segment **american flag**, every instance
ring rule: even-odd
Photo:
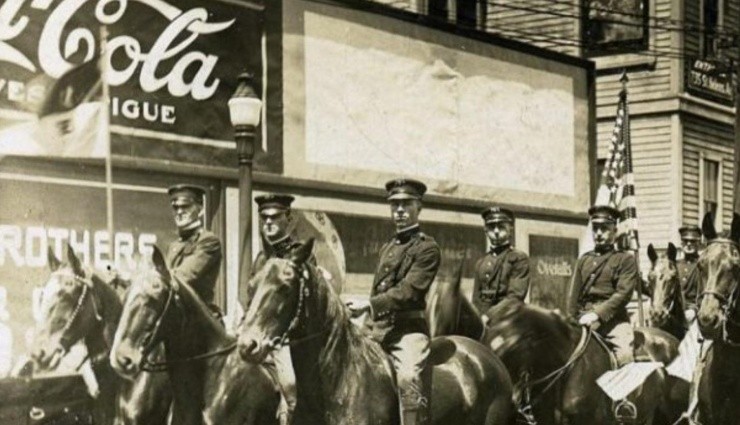
[[[634,178],[632,160],[629,117],[626,88],[623,88],[619,95],[616,119],[610,142],[609,154],[601,176],[600,186],[597,195],[595,205],[607,205],[618,209],[621,213],[621,218],[619,226],[620,245],[635,252],[639,249],[635,195]],[[626,82],[626,77],[623,77],[623,82]]]

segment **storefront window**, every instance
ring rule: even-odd
[[[586,53],[592,56],[631,52],[645,50],[648,45],[648,19],[649,13],[647,0],[584,0],[583,25],[583,32],[582,36]]]

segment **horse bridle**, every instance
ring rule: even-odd
[[[92,281],[76,274],[77,273],[71,273],[74,280],[82,284],[82,292],[79,297],[71,316],[61,331],[61,335],[59,339],[59,345],[62,350],[62,354],[65,354],[69,351],[70,347],[66,346],[65,342],[71,346],[73,342],[67,334],[75,323],[79,316],[85,301],[87,298],[93,284]],[[97,309],[97,305],[93,302],[95,317],[98,322],[102,321],[102,317]],[[69,277],[69,274],[57,271],[52,273],[52,276],[56,275],[60,276]]]
[[[731,313],[735,308],[740,294],[738,291],[739,284],[738,279],[734,279],[732,287],[728,295],[726,295],[716,290],[704,290],[699,296],[699,304],[706,295],[712,296],[718,300],[724,316],[721,321],[722,331],[722,342],[735,346],[740,346],[740,342],[732,341],[728,334],[727,327],[728,322],[734,324],[738,324],[735,320],[731,319]],[[710,241],[708,244],[724,244],[733,246],[740,254],[740,244],[732,239],[726,238],[717,238]]]
[[[149,372],[156,372],[165,371],[167,367],[174,364],[183,363],[206,359],[230,353],[236,348],[236,342],[232,343],[225,347],[217,349],[213,351],[182,358],[168,360],[161,362],[151,361],[148,356],[159,343],[164,321],[174,300],[175,304],[179,303],[179,292],[181,283],[178,280],[176,276],[170,274],[170,284],[166,285],[167,293],[167,298],[164,306],[151,331],[147,333],[139,350],[142,355],[143,362],[142,369]]]
[[[297,328],[304,310],[306,301],[310,294],[309,288],[306,284],[309,278],[308,268],[304,266],[301,266],[290,260],[288,260],[291,267],[297,272],[299,279],[299,297],[295,312],[287,328],[283,334],[274,338],[268,342],[269,347],[273,350],[277,349],[287,344],[291,345],[295,345],[301,341],[308,339],[304,338],[290,342],[287,342],[290,334],[292,332]]]

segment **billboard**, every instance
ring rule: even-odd
[[[344,6],[338,3],[299,0],[282,2],[268,11],[269,23],[278,9],[283,24],[276,26],[282,35],[270,34],[273,24],[268,25],[268,64],[281,63],[283,79],[270,88],[280,92],[282,103],[284,175],[317,181],[340,181],[351,185],[379,187],[389,178],[402,175],[418,177],[429,184],[431,194],[561,210],[582,213],[589,205],[589,155],[593,148],[592,90],[593,69],[590,63],[477,33],[474,39],[418,23],[407,16],[387,16],[393,11],[365,11],[360,5]]]
[[[0,3],[0,126],[13,125],[35,113],[51,84],[73,66],[93,59],[101,52],[101,27],[107,28],[106,79],[110,87],[110,112],[115,153],[194,162],[212,162],[235,166],[233,132],[226,103],[234,91],[237,75],[246,70],[255,73],[257,82],[261,81],[262,10],[258,4],[197,0],[130,0],[80,0],[42,1],[6,0]],[[188,157],[182,146],[188,146],[195,152]],[[210,158],[198,149],[211,148]]]

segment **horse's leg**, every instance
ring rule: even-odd
[[[516,419],[514,413],[516,410],[511,399],[510,398],[496,397],[489,406],[485,420],[485,425],[513,425]]]

